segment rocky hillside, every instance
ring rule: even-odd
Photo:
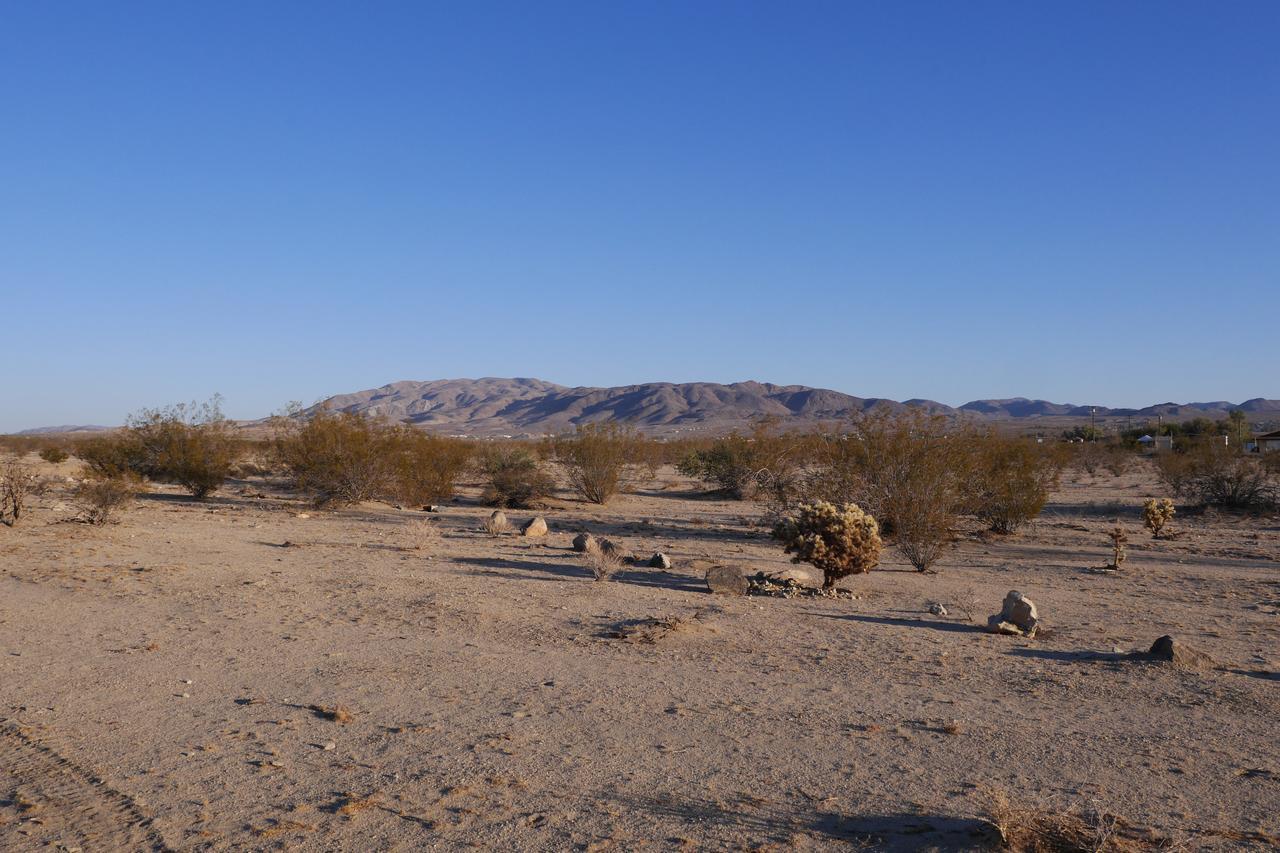
[[[374,414],[453,434],[488,435],[546,434],[572,430],[577,424],[613,420],[634,424],[647,432],[718,431],[744,427],[763,417],[772,417],[791,425],[811,425],[843,419],[860,412],[916,406],[938,413],[995,420],[1088,417],[1091,407],[1020,398],[970,401],[957,409],[931,400],[914,399],[902,402],[878,398],[861,398],[831,390],[753,382],[723,384],[699,382],[678,384],[661,382],[610,388],[566,387],[534,378],[418,381],[403,381],[369,390],[335,396],[318,405],[333,409]],[[1140,409],[1096,408],[1095,416],[1169,417],[1222,416],[1235,407],[1254,415],[1280,413],[1280,400],[1257,399],[1237,405],[1225,402],[1156,405]]]

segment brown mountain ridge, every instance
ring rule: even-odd
[[[874,410],[919,407],[935,413],[998,420],[1087,417],[1146,417],[1220,417],[1237,407],[1252,415],[1280,415],[1280,400],[1256,398],[1237,405],[1226,401],[1180,404],[1168,403],[1134,409],[1082,406],[1022,398],[977,400],[955,408],[932,400],[914,399],[900,402],[881,398],[863,398],[828,389],[750,381],[727,384],[704,382],[678,383],[656,382],[616,387],[568,387],[533,378],[490,378],[395,382],[379,388],[332,396],[315,407],[377,415],[444,433],[478,435],[556,434],[587,423],[611,420],[631,424],[648,433],[705,432],[741,428],[768,416],[790,426],[818,425]]]

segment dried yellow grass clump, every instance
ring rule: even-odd
[[[771,535],[782,543],[786,552],[794,555],[792,561],[796,563],[808,562],[824,573],[823,589],[833,588],[836,581],[851,574],[867,573],[878,564],[882,546],[878,525],[875,519],[856,505],[849,503],[839,507],[823,500],[799,505],[793,513],[785,517],[775,525]]]

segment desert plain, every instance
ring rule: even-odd
[[[1162,492],[1148,465],[1121,476],[1065,476],[1040,517],[1011,537],[964,530],[932,574],[918,574],[889,547],[878,569],[840,582],[855,598],[724,596],[706,590],[706,567],[726,563],[752,574],[791,567],[752,503],[714,499],[667,467],[602,508],[561,493],[538,512],[508,511],[514,523],[541,514],[551,529],[545,538],[487,534],[474,485],[434,513],[376,502],[322,511],[265,477],[236,480],[202,503],[169,486],[155,486],[112,526],[77,524],[67,497],[77,464],[38,464],[54,483],[17,527],[0,530],[0,848],[7,850],[426,850],[463,848],[541,850],[971,850],[994,844],[986,813],[993,796],[1048,809],[1096,809],[1135,844],[1190,850],[1273,849],[1280,834],[1280,518],[1179,511],[1173,539],[1151,540],[1138,520],[1142,499]],[[570,541],[581,529],[607,537],[641,559],[606,582],[595,582]],[[988,634],[982,628],[1011,589],[1033,598],[1045,628],[1035,639]],[[1169,634],[1212,658],[1196,668],[1126,656]],[[1121,572],[1102,572],[1117,517],[1130,528],[1129,558]],[[669,571],[643,565],[655,550],[672,558]]]

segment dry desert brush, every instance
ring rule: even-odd
[[[882,546],[878,525],[873,517],[854,504],[836,505],[823,501],[798,505],[791,514],[778,521],[771,536],[782,543],[786,552],[793,555],[792,562],[808,562],[823,572],[823,589],[832,589],[837,580],[850,575],[868,572],[878,564]]]
[[[620,549],[611,541],[592,538],[587,541],[584,553],[585,559],[595,581],[604,581],[609,580],[625,565],[625,559]]]
[[[530,450],[520,446],[502,446],[491,448],[480,456],[478,466],[485,483],[482,498],[488,505],[503,507],[525,508],[534,506],[553,492],[554,484],[538,456]]]
[[[14,459],[0,463],[0,523],[11,527],[15,525],[24,514],[29,497],[41,491],[44,485],[42,481],[29,466]]]
[[[969,503],[972,512],[995,532],[1005,534],[1012,533],[1035,518],[1044,507],[1051,489],[1057,485],[1060,473],[1060,459],[1029,439],[1000,435],[992,431],[975,442]]]
[[[574,435],[557,439],[554,443],[555,458],[565,467],[570,484],[579,495],[591,503],[604,504],[619,491],[626,477],[641,458],[642,438],[634,431],[614,423],[581,425]]]
[[[131,506],[140,489],[140,480],[134,475],[126,473],[114,476],[102,476],[91,473],[79,483],[72,496],[72,503],[80,512],[80,518],[89,524],[102,525],[114,520],[122,512]]]
[[[1130,853],[1177,849],[1173,841],[1132,825],[1123,819],[1095,808],[1076,806],[1066,809],[1054,809],[1039,805],[1015,802],[1004,790],[986,788],[983,793],[985,800],[984,817],[998,836],[1000,848],[1015,853]]]
[[[145,410],[130,417],[125,432],[138,454],[134,472],[156,479],[177,483],[199,501],[218,490],[226,480],[242,452],[243,445],[220,410],[220,398],[216,397],[203,404],[180,404],[163,409]]]
[[[1160,454],[1156,460],[1161,477],[1174,493],[1198,504],[1240,510],[1256,510],[1274,506],[1280,496],[1280,465],[1270,464],[1271,459],[1260,459],[1212,438],[1203,438],[1188,445],[1183,451]],[[1274,454],[1260,454],[1268,458]]]
[[[309,415],[296,410],[274,420],[273,446],[276,456],[298,490],[312,495],[317,505],[348,504],[372,499],[385,492],[397,462],[393,430],[380,421],[354,413],[319,411]]]
[[[389,492],[394,499],[404,504],[430,504],[445,501],[453,497],[457,481],[468,467],[473,456],[473,446],[468,442],[460,439],[433,435],[412,427],[404,426],[390,430],[385,439],[392,457],[390,472]]]

